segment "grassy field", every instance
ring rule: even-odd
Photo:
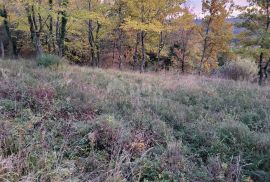
[[[70,181],[74,182],[79,181],[115,182],[126,181],[161,181],[165,182],[174,181],[224,181],[228,182],[239,181],[270,181],[270,87],[259,87],[246,82],[238,82],[192,76],[181,76],[172,73],[152,74],[142,74],[109,70],[94,69],[64,65],[54,69],[39,68],[33,61],[0,61],[0,181]]]

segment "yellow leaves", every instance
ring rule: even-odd
[[[204,62],[203,66],[203,70],[207,73],[209,73],[214,69],[218,67],[218,63],[215,59],[211,60],[211,58],[208,62]]]
[[[128,18],[124,20],[126,21],[125,22],[123,26],[121,27],[125,30],[136,30],[150,32],[156,32],[158,33],[164,30],[164,26],[158,21],[157,20],[153,20],[153,21],[149,23],[145,23],[135,20],[130,19],[132,18]]]
[[[194,16],[188,12],[185,12],[184,14],[178,17],[171,20],[167,27],[167,30],[170,31],[174,31],[179,29],[180,26],[182,28],[180,29],[186,30],[190,30],[195,28],[196,26],[196,24],[194,22]]]
[[[21,23],[17,26],[17,30],[23,31],[27,32],[25,31],[29,31],[29,26],[26,24]]]
[[[28,21],[26,17],[27,16],[18,16],[17,14],[10,12],[9,15],[9,21],[15,24],[16,25],[16,29],[18,30],[25,31],[29,31]]]
[[[84,10],[76,10],[78,11],[73,11],[71,15],[73,17],[79,20],[91,20],[96,21],[102,24],[108,24],[109,22],[106,17],[102,14],[97,12]]]

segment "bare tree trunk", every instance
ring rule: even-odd
[[[268,68],[270,64],[270,57],[269,59],[265,66],[264,67],[264,74],[266,80],[268,77]]]
[[[40,33],[42,29],[41,20],[40,16],[39,18],[40,24],[39,29],[38,27],[36,19],[36,16],[34,6],[31,6],[31,9],[28,5],[26,8],[26,9],[28,20],[30,30],[32,41],[35,47],[37,57],[41,57],[43,55],[43,51],[40,39]]]
[[[4,44],[2,40],[0,41],[1,47],[1,58],[4,59],[5,57],[5,55]]]
[[[89,20],[88,23],[88,40],[90,47],[91,62],[92,66],[94,66],[96,61],[95,52],[94,44],[94,40],[93,29],[92,20]]]
[[[138,53],[138,48],[140,41],[140,32],[138,32],[136,38],[136,42],[135,49],[133,57],[134,62],[133,69],[134,70],[138,69],[137,68],[139,54]]]
[[[48,50],[50,54],[53,50],[54,52],[56,51],[53,37],[54,37],[53,34],[53,19],[52,15],[49,15],[48,20],[49,18],[49,28],[48,43],[47,41],[48,45]],[[53,0],[49,0],[49,5],[50,9],[49,9],[51,13],[53,10]]]
[[[181,67],[182,73],[185,73],[185,54],[184,56],[185,52],[182,57],[182,62]]]
[[[124,55],[123,57],[123,51],[122,47],[123,43],[123,31],[121,30],[121,26],[124,21],[123,12],[123,7],[121,3],[120,3],[118,7],[118,22],[117,31],[116,29],[118,36],[118,52],[119,56],[118,57],[119,67],[120,71],[122,69],[123,59]]]
[[[115,51],[116,45],[116,41],[114,41],[113,46],[113,63],[114,65],[115,57]]]
[[[123,62],[122,55],[122,46],[120,42],[119,44],[118,53],[119,51],[118,61],[119,65],[118,66],[121,71]]]
[[[146,60],[145,59],[145,41],[144,43],[145,37],[145,32],[143,31],[141,31],[141,44],[142,58],[140,71],[141,73],[144,72],[145,64]]]
[[[64,11],[62,12],[61,27],[60,35],[59,44],[59,55],[61,58],[64,54],[65,46],[65,44],[66,28],[68,19],[67,16],[66,12]]]
[[[146,57],[145,54],[145,41],[144,43],[145,39],[145,31],[141,31],[141,44],[142,58],[140,71],[141,73],[144,72],[145,62],[146,62],[145,57]],[[141,22],[143,23],[145,22],[145,18],[144,16],[145,12],[145,8],[144,5],[142,5],[141,10]]]
[[[264,76],[263,69],[263,52],[261,52],[259,60],[259,74],[258,72],[259,76],[259,84],[260,86],[263,85]]]
[[[96,59],[97,57],[96,62],[97,60],[96,65],[98,68],[100,65],[100,48],[99,35],[101,27],[101,25],[98,21],[97,23],[96,36],[95,40],[96,52]]]
[[[202,70],[204,62],[205,62],[205,58],[208,45],[208,41],[210,29],[210,26],[212,22],[212,18],[210,17],[209,21],[207,22],[206,33],[204,39],[203,45],[203,49],[202,56],[200,62],[199,70],[198,74],[201,75]]]
[[[42,47],[40,37],[40,33],[38,32],[36,33],[35,34],[35,38],[34,36],[35,41],[33,42],[35,42],[35,46],[37,55],[37,57],[41,57],[43,54],[44,53]]]
[[[67,27],[68,19],[67,13],[65,9],[68,5],[68,0],[62,0],[62,2],[59,1],[59,6],[62,6],[62,10],[58,11],[57,19],[56,24],[56,38],[57,48],[57,52],[60,57],[64,56],[65,46],[65,40],[67,31]],[[60,14],[61,16],[61,21],[60,18]]]
[[[185,66],[186,56],[187,46],[188,42],[187,44],[188,40],[188,38],[186,42],[184,41],[182,52],[182,63],[181,67],[182,73],[185,73]]]
[[[4,23],[4,28],[8,38],[9,42],[10,46],[11,44],[12,50],[12,57],[15,59],[17,59],[18,55],[17,50],[17,44],[15,39],[13,38],[12,37],[10,28],[8,20],[8,13],[5,7],[3,7],[3,8],[0,15],[1,16],[4,18],[3,25]]]
[[[60,12],[58,12],[57,17],[55,28],[55,34],[56,48],[55,53],[58,54],[59,54],[59,43],[60,37],[59,39],[60,35]]]
[[[118,40],[118,52],[119,56],[118,54],[118,58],[119,66],[118,64],[120,71],[122,68],[123,61],[123,57],[122,42],[122,30],[119,29],[119,30],[118,34],[119,32]]]
[[[119,36],[118,34],[118,47],[117,45],[118,51],[118,61],[119,65],[118,63],[118,67],[121,71],[122,68],[123,62],[122,56],[123,58],[122,53],[123,55],[122,44],[122,34],[123,34],[122,30],[119,29],[118,32]]]
[[[163,39],[163,33],[161,30],[160,35],[160,37],[158,51],[157,57],[158,59],[157,63],[155,63],[155,71],[157,72],[158,71],[158,67],[157,66],[160,61],[161,52],[164,46]]]
[[[97,58],[96,59],[95,49],[94,30],[93,26],[93,22],[94,21],[90,20],[88,22],[88,40],[90,48],[91,61],[91,65],[94,66],[96,66]],[[90,0],[88,2],[88,11],[91,12],[92,10],[92,1]]]
[[[206,52],[207,46],[207,41],[208,43],[207,38],[205,38],[203,47],[203,51],[202,56],[200,62],[199,70],[198,74],[201,75],[204,62]]]

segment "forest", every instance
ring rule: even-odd
[[[270,63],[270,0],[69,0],[0,0],[0,182],[243,182],[270,182],[270,87],[269,83]]]
[[[232,0],[211,1],[207,0],[202,1],[202,13],[198,16],[185,0],[117,0],[113,1],[107,0],[36,0],[1,0],[0,13],[2,23],[0,28],[1,52],[2,58],[25,58],[44,57],[52,55],[66,58],[70,63],[95,67],[137,70],[141,72],[167,70],[172,69],[184,73],[212,74],[220,67],[229,62],[245,59],[258,65],[259,83],[263,84],[267,75],[267,70],[269,62],[269,32],[269,6],[268,1],[251,0],[249,6],[236,6]],[[233,18],[237,21],[228,21]],[[235,33],[234,29],[241,30]]]

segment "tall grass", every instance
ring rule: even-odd
[[[0,98],[0,181],[108,181],[242,181],[246,180],[263,181],[269,180],[270,162],[270,102],[269,87],[260,88],[247,82],[238,82],[192,76],[181,76],[173,74],[142,74],[109,70],[93,69],[66,65],[54,71],[38,67],[35,62],[27,61],[14,62],[1,60]]]

